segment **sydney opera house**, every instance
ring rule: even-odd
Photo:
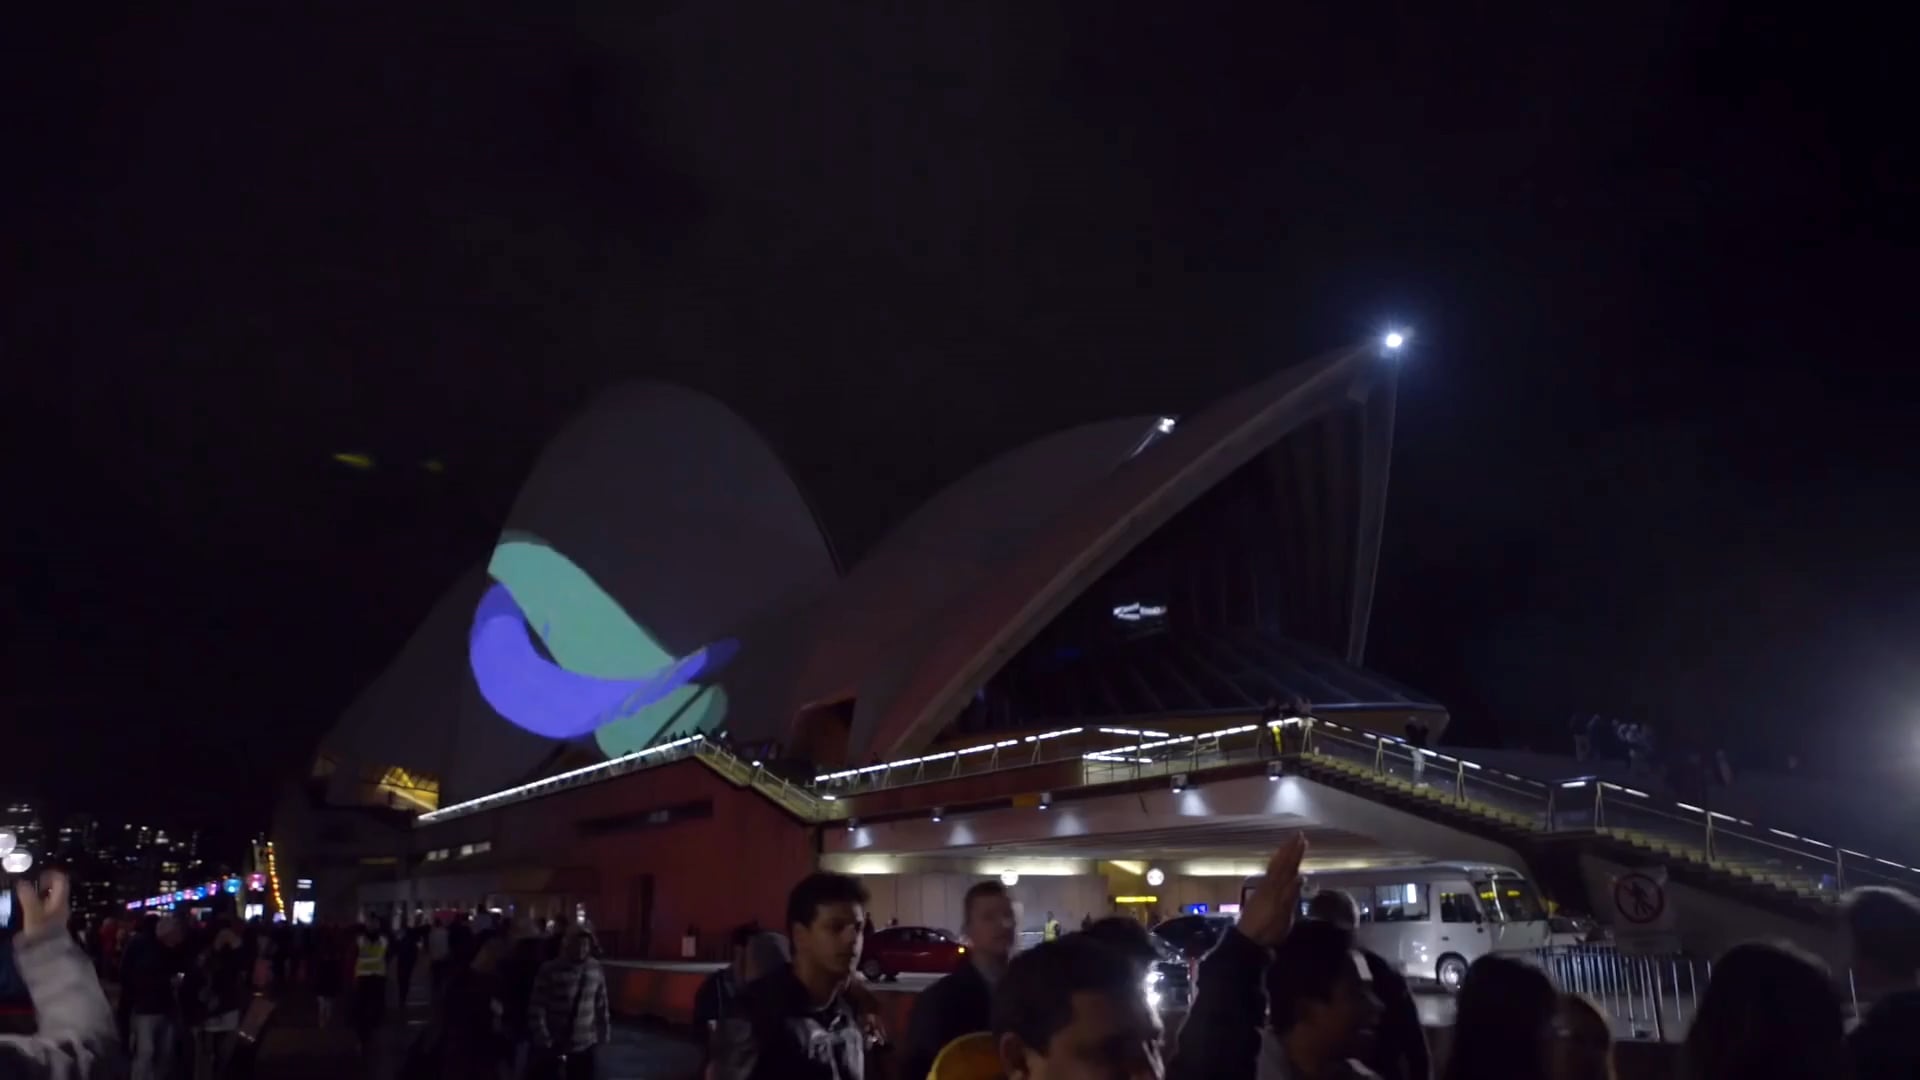
[[[497,907],[588,916],[618,950],[637,955],[671,950],[687,927],[772,918],[787,882],[816,864],[822,827],[695,759],[648,753],[702,735],[805,787],[814,775],[1071,725],[1192,730],[1300,702],[1353,726],[1397,733],[1416,714],[1437,733],[1447,717],[1438,704],[1363,667],[1389,477],[1395,403],[1394,357],[1378,343],[1343,349],[1285,369],[1191,416],[1127,416],[1064,430],[1003,454],[929,499],[851,566],[838,559],[831,532],[764,440],[719,401],[673,386],[645,382],[613,388],[560,434],[537,461],[486,564],[471,567],[321,743],[312,776],[282,798],[274,833],[295,874],[313,880],[323,916],[351,917],[361,908]]]

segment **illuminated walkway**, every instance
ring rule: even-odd
[[[1261,766],[1345,783],[1386,802],[1424,804],[1498,828],[1539,835],[1594,835],[1667,863],[1688,864],[1791,901],[1828,905],[1846,888],[1873,883],[1920,890],[1920,867],[1595,777],[1533,778],[1434,750],[1417,751],[1402,740],[1329,721],[1291,719],[1263,724],[1245,723],[1193,734],[1115,727],[1074,727],[1000,739],[896,761],[820,774],[809,784],[796,784],[697,735],[443,808],[418,819],[421,824],[442,821],[681,760],[696,759],[738,786],[759,792],[805,822],[822,823],[847,819],[850,801],[869,794],[1045,765],[1077,764],[1077,783],[1054,786],[1063,790],[1203,774]]]

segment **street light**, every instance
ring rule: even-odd
[[[1396,350],[1402,347],[1406,341],[1406,335],[1400,331],[1390,331],[1384,336],[1383,344],[1389,350]]]

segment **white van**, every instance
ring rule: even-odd
[[[1437,863],[1310,874],[1303,884],[1302,902],[1319,890],[1336,889],[1351,896],[1359,913],[1356,942],[1394,964],[1410,979],[1435,981],[1451,992],[1458,990],[1472,961],[1490,952],[1531,950],[1549,945],[1550,930],[1546,912],[1532,883],[1514,869],[1489,864]],[[1243,899],[1258,879],[1254,877],[1243,887]]]

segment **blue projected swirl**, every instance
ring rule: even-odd
[[[600,733],[602,748],[611,755],[646,745],[670,725],[676,730],[724,711],[719,688],[709,688],[719,698],[688,719],[681,716],[698,679],[719,672],[738,650],[733,639],[723,639],[678,658],[666,652],[575,564],[542,543],[515,540],[499,544],[489,568],[494,579],[477,608],[469,639],[469,660],[480,694],[499,715],[529,732],[558,740]],[[534,627],[551,660],[534,644]]]

